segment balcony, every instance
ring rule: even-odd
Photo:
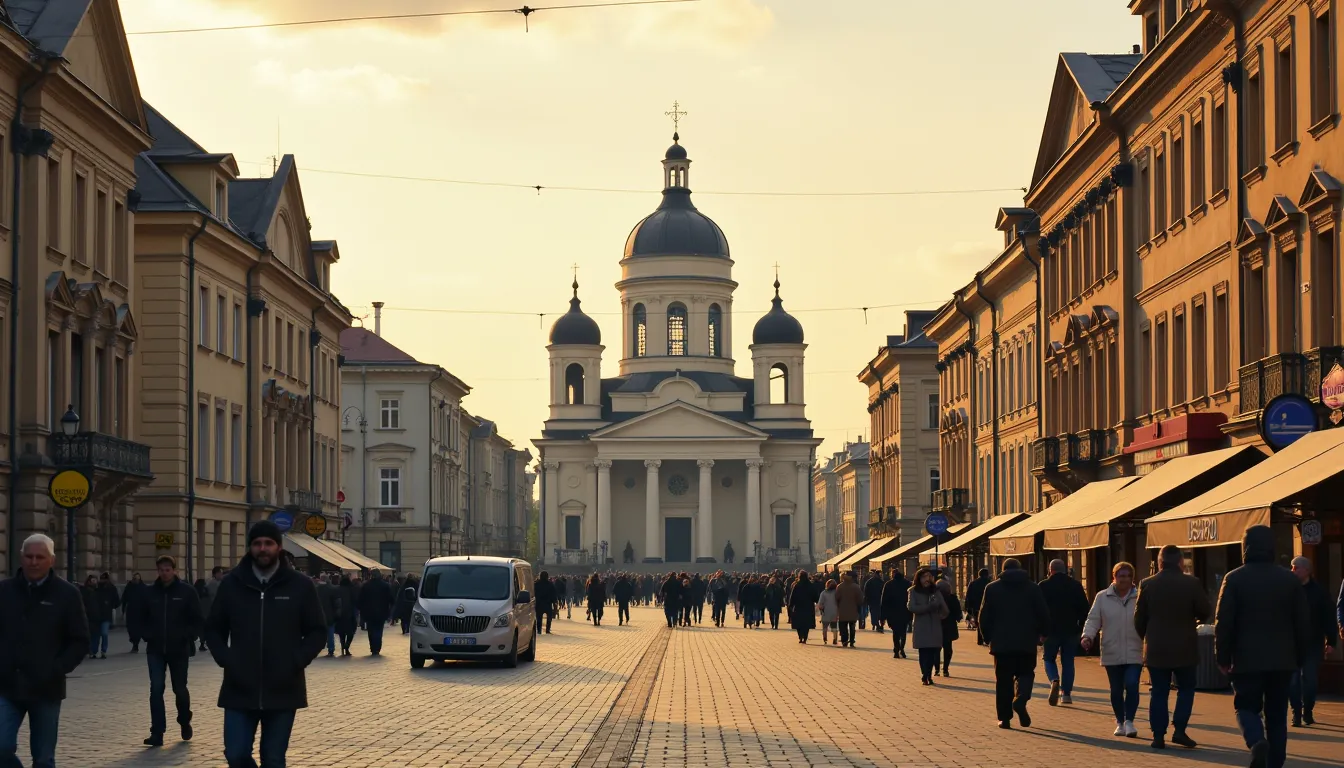
[[[76,468],[137,477],[148,480],[153,478],[150,461],[150,446],[95,432],[81,432],[72,437],[54,436],[51,441],[51,459],[56,466],[63,468]]]
[[[1059,439],[1055,437],[1045,437],[1035,440],[1032,444],[1030,469],[1033,475],[1039,476],[1056,472],[1059,464]]]
[[[289,501],[288,508],[304,513],[313,514],[322,514],[322,499],[321,494],[315,491],[300,489],[291,489],[289,493]]]
[[[1336,362],[1344,358],[1344,347],[1332,346],[1311,349],[1304,353],[1281,353],[1248,364],[1239,368],[1240,400],[1238,414],[1250,414],[1260,411],[1274,398],[1283,394],[1300,394],[1315,402],[1320,402],[1320,382]]]
[[[1077,433],[1063,436],[1065,443],[1065,468],[1069,470],[1094,468],[1104,456],[1106,448],[1106,432],[1102,430],[1084,430]]]
[[[935,512],[960,512],[968,506],[969,496],[969,490],[961,488],[945,488],[932,492],[931,509]]]

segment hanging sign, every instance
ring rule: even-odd
[[[78,508],[88,500],[91,494],[91,484],[87,475],[77,470],[63,470],[54,475],[50,481],[48,490],[49,498],[59,507],[69,510]]]
[[[1276,397],[1269,402],[1262,411],[1259,422],[1260,434],[1270,448],[1275,451],[1281,450],[1307,434],[1317,429],[1317,417],[1314,405],[1305,396],[1294,394],[1284,394]]]
[[[1344,367],[1339,362],[1335,362],[1328,373],[1322,379],[1320,389],[1321,402],[1326,408],[1331,410],[1330,421],[1337,426],[1344,418]]]
[[[290,531],[293,527],[294,521],[294,516],[290,511],[279,509],[270,514],[270,520],[279,528],[282,533]]]
[[[318,515],[308,515],[303,522],[303,530],[309,535],[315,538],[319,537],[327,531],[327,522],[324,516]]]

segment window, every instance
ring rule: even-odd
[[[225,463],[226,459],[226,448],[225,411],[223,407],[217,406],[215,412],[215,457],[215,464],[214,479],[223,482],[227,476]]]
[[[225,215],[226,187],[223,182],[217,180],[215,184],[214,201],[214,213],[217,218],[224,219]]]
[[[1299,263],[1297,250],[1290,250],[1280,253],[1279,284],[1280,289],[1278,313],[1280,333],[1278,352],[1300,352],[1304,350],[1301,344],[1301,322],[1302,316]]]
[[[1153,209],[1154,235],[1162,233],[1167,227],[1168,220],[1167,215],[1167,184],[1168,180],[1167,171],[1167,158],[1165,152],[1159,152],[1154,159],[1153,198]]]
[[[400,572],[402,563],[401,550],[401,542],[397,541],[379,541],[379,562],[385,565],[394,572]]]
[[[1216,193],[1227,189],[1228,147],[1228,132],[1227,109],[1225,102],[1220,102],[1213,107],[1212,130],[1212,150],[1211,154],[1212,188]]]
[[[1169,363],[1168,350],[1168,329],[1166,321],[1161,321],[1156,324],[1153,347],[1153,364],[1154,410],[1160,410],[1168,407],[1168,382]]]
[[[198,403],[197,440],[197,455],[196,459],[197,477],[203,479],[209,479],[209,450],[210,444],[209,435],[210,419],[208,406],[203,403]]]
[[[276,370],[283,370],[284,360],[284,346],[283,319],[276,316],[274,324],[274,360],[273,364]]]
[[[1335,252],[1335,230],[1328,230],[1318,234],[1315,239],[1316,274],[1312,278],[1312,295],[1314,304],[1315,324],[1313,338],[1317,347],[1330,346],[1338,343],[1336,316],[1336,284],[1337,278]]]
[[[232,311],[232,324],[233,336],[232,357],[238,360],[242,360],[242,337],[244,330],[244,323],[242,315],[242,306],[234,303]]]
[[[769,380],[769,404],[783,404],[788,402],[788,370],[782,363],[777,363],[770,369]]]
[[[1312,116],[1313,124],[1322,121],[1332,113],[1332,95],[1334,62],[1331,42],[1330,13],[1327,11],[1318,15],[1313,19],[1311,36],[1312,54],[1311,58],[1312,76]]]
[[[380,491],[380,505],[384,507],[401,507],[401,477],[399,468],[380,468],[380,477],[379,481]]]
[[[1179,405],[1186,401],[1186,364],[1187,360],[1186,345],[1186,319],[1183,313],[1173,315],[1172,328],[1172,355],[1171,359],[1172,379],[1172,404]]]
[[[1205,191],[1205,141],[1204,124],[1202,120],[1192,123],[1191,128],[1190,163],[1190,196],[1189,209],[1192,210],[1203,204],[1206,198]]]
[[[1232,331],[1228,309],[1228,300],[1225,288],[1221,293],[1215,292],[1213,315],[1213,347],[1214,351],[1213,362],[1213,381],[1214,391],[1224,390],[1228,386],[1230,373],[1229,339]]]
[[[269,326],[269,310],[262,310],[260,321],[260,333],[262,345],[262,365],[268,367],[272,365],[271,354],[271,339],[268,332]]]
[[[1256,72],[1248,77],[1246,87],[1247,111],[1247,148],[1248,164],[1252,167],[1261,166],[1265,163],[1264,142],[1264,105],[1262,83],[1260,73]]]
[[[225,296],[221,295],[216,295],[216,345],[215,349],[221,353],[227,353],[228,348],[226,342],[228,329],[226,312],[227,310],[227,300]]]
[[[722,345],[721,334],[722,312],[719,304],[713,304],[709,307],[708,318],[708,341],[709,355],[715,357],[722,357]]]
[[[113,210],[113,241],[112,245],[113,263],[113,278],[120,282],[129,283],[129,270],[127,236],[127,218],[126,209],[123,203],[119,201],[114,203]]]
[[[1137,380],[1140,384],[1139,391],[1139,413],[1147,413],[1151,410],[1152,396],[1153,350],[1151,329],[1144,327],[1141,332],[1140,364],[1141,370]]]
[[[231,484],[242,486],[243,482],[243,452],[242,448],[243,440],[242,415],[234,412],[231,416]]]
[[[1278,51],[1275,64],[1275,139],[1277,147],[1284,147],[1294,141],[1294,106],[1295,102],[1293,58],[1293,46],[1290,44]]]
[[[94,241],[96,266],[103,274],[110,274],[108,251],[108,212],[107,207],[108,195],[104,190],[97,190],[95,197],[95,209],[94,213],[95,221]]]
[[[584,391],[585,377],[583,366],[577,363],[573,363],[566,367],[565,376],[565,403],[571,405],[580,405],[585,403]]]
[[[927,395],[927,429],[937,429],[939,426],[939,408],[938,395],[935,393]]]
[[[62,216],[61,193],[61,164],[55,156],[50,156],[47,159],[47,226],[48,246],[59,250],[61,246],[61,222]],[[52,150],[53,155],[56,151]]]
[[[1171,220],[1175,222],[1180,220],[1184,215],[1185,207],[1185,148],[1184,137],[1174,137],[1171,146],[1172,163],[1171,172]]]
[[[1191,395],[1195,400],[1204,397],[1207,393],[1207,346],[1208,342],[1207,329],[1206,307],[1202,299],[1192,305],[1190,348],[1190,356],[1192,379]]]
[[[1118,238],[1117,200],[1113,197],[1106,204],[1106,267],[1107,275],[1117,270]]]
[[[197,310],[199,321],[199,326],[197,343],[202,346],[207,345],[209,338],[209,313],[210,309],[209,300],[209,289],[205,285],[198,288],[198,303]]]
[[[399,399],[391,398],[380,398],[380,428],[385,429],[400,429],[400,404]]]
[[[636,304],[633,311],[633,316],[634,330],[633,334],[634,346],[634,356],[639,357],[643,357],[647,355],[647,318],[645,308],[643,304]]]
[[[1145,243],[1153,238],[1152,219],[1150,212],[1153,193],[1148,164],[1141,164],[1140,169],[1140,185],[1141,205],[1138,215],[1140,222],[1139,232],[1141,232],[1140,241]]]
[[[930,497],[941,489],[941,480],[940,469],[936,467],[929,469],[929,481]]]
[[[297,370],[295,366],[295,344],[294,325],[291,323],[287,323],[284,328],[285,348],[285,373],[292,374]]]
[[[680,304],[672,304],[667,311],[667,354],[671,356],[683,356],[687,354],[686,343],[686,330],[687,312],[685,307]]]
[[[87,201],[87,178],[84,174],[76,173],[75,177],[73,209],[73,225],[75,229],[73,241],[75,258],[88,264]]]

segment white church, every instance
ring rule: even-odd
[[[619,289],[623,317],[616,376],[603,377],[604,346],[598,324],[581,310],[576,280],[569,310],[554,323],[549,336],[550,407],[542,438],[536,441],[543,471],[541,536],[541,560],[547,564],[717,563],[731,555],[736,564],[756,562],[763,566],[803,563],[811,553],[811,469],[818,444],[805,413],[803,325],[784,310],[776,279],[773,306],[752,328],[751,378],[738,377],[732,353],[734,281],[728,243],[721,229],[691,203],[688,155],[675,134],[663,161],[665,186],[659,208],[636,225],[626,241]]]

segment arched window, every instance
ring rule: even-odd
[[[770,369],[769,380],[769,404],[783,404],[788,402],[788,380],[789,376],[787,368],[781,363],[777,363]]]
[[[647,320],[645,306],[641,303],[635,305],[633,312],[633,322],[634,356],[639,357],[647,356]]]
[[[667,311],[667,355],[672,356],[683,356],[687,354],[686,343],[687,309],[682,305],[678,303],[670,305]]]
[[[585,375],[583,367],[578,363],[573,363],[566,367],[565,376],[565,403],[571,405],[585,404],[584,393]]]
[[[719,304],[711,304],[709,308],[708,317],[708,337],[709,355],[716,357],[722,357],[722,339],[721,335],[722,321],[722,312]]]

